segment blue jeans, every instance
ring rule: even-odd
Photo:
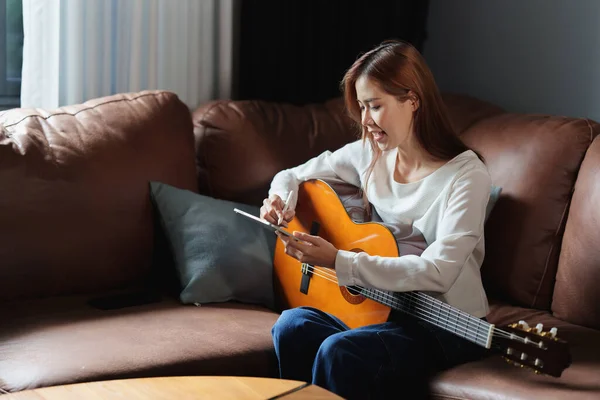
[[[428,379],[431,374],[456,365],[481,358],[486,354],[486,349],[426,323],[401,314],[395,315],[393,321],[354,329],[350,329],[336,317],[308,306],[283,311],[272,329],[272,334],[281,378],[310,382],[348,399],[374,399],[399,398],[416,399],[428,397]]]

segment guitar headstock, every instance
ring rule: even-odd
[[[511,364],[530,369],[537,373],[548,375],[556,377],[560,377],[562,373],[571,363],[571,358],[567,342],[557,337],[557,327],[546,331],[543,330],[543,325],[538,323],[536,327],[531,327],[524,321],[520,321],[503,328],[495,335],[494,342],[500,345],[504,358]]]

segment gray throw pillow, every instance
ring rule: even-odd
[[[492,185],[490,195],[490,197],[486,208],[485,221],[487,221],[495,205],[499,198],[502,191],[502,188],[497,186]]]
[[[259,214],[258,207],[212,198],[156,182],[150,182],[150,191],[154,206],[158,212],[165,234],[171,247],[181,286],[180,300],[184,303],[209,303],[224,302],[232,300],[247,303],[260,304],[270,308],[274,307],[273,280],[273,263],[276,235],[264,228],[259,224],[234,212],[234,207],[255,215]]]

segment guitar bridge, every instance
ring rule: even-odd
[[[300,288],[300,292],[304,294],[308,294],[309,282],[310,284],[310,279],[312,276],[312,267],[310,264],[304,263],[302,265],[302,276]]]
[[[300,287],[300,292],[304,294],[308,294],[310,280],[313,274],[314,266],[307,263],[303,263],[301,271],[302,275]],[[320,228],[320,223],[313,221],[310,232],[311,235],[317,235]]]

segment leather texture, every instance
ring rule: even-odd
[[[201,190],[219,198],[261,206],[273,176],[281,170],[297,165],[326,150],[334,150],[346,143],[357,139],[359,131],[352,126],[352,121],[343,112],[342,103],[338,98],[329,102],[304,106],[298,106],[257,101],[217,101],[208,103],[193,113],[194,129],[196,141],[196,152]]]
[[[447,109],[451,123],[456,132],[461,133],[474,124],[479,121],[505,112],[502,108],[487,102],[465,95],[449,93],[443,93],[442,97]]]
[[[600,331],[575,325],[555,318],[546,311],[522,308],[501,304],[492,304],[488,320],[501,327],[522,320],[526,320],[531,327],[541,322],[546,330],[557,326],[559,337],[569,342],[574,363],[564,371],[560,378],[538,375],[528,370],[510,365],[498,356],[491,356],[481,361],[465,364],[439,374],[432,383],[431,391],[433,399],[458,400],[476,399],[497,400],[546,399],[584,400],[600,398],[600,383],[597,378],[600,374]]]
[[[2,192],[0,199],[0,281],[2,285],[0,299],[76,294],[107,290],[138,283],[146,278],[152,263],[153,233],[152,209],[149,196],[149,180],[161,181],[182,188],[197,191],[193,150],[192,124],[188,109],[175,95],[165,92],[144,92],[135,94],[121,94],[51,111],[35,109],[14,109],[0,115],[0,185]]]
[[[115,310],[98,310],[87,305],[85,296],[24,301],[0,305],[0,310],[3,320],[0,336],[0,388],[6,391],[16,391],[38,387],[98,380],[152,376],[193,375],[240,375],[273,376],[277,369],[269,330],[279,315],[261,307],[231,303],[214,305],[185,306],[174,300],[166,298],[158,303]]]
[[[324,103],[299,106],[262,101],[217,101],[209,102],[193,112],[193,118],[200,191],[215,197],[257,205],[261,205],[272,178],[279,171],[302,163],[326,150],[333,151],[351,141],[357,140],[360,136],[359,128],[345,113],[342,98],[336,98]],[[479,120],[501,113],[501,108],[469,97],[447,94],[446,98],[453,126],[460,132]]]
[[[558,268],[552,306],[554,316],[566,321],[596,329],[600,329],[600,291],[598,287],[600,280],[600,138],[597,137],[588,150],[577,179],[565,231]]]
[[[579,168],[588,147],[593,139],[600,131],[598,124],[582,119],[528,115],[501,114],[484,120],[473,125],[463,133],[464,141],[483,154],[494,185],[502,187],[502,193],[486,225],[486,254],[482,274],[488,295],[520,306],[545,310],[550,310],[550,306],[562,239],[572,193]]]

